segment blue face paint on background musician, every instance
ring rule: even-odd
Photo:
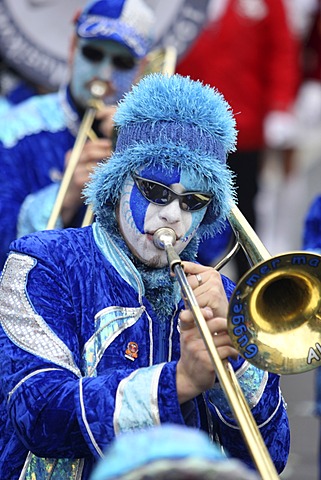
[[[73,97],[85,109],[92,97],[91,86],[97,80],[106,87],[106,94],[102,99],[106,104],[111,105],[120,100],[124,92],[128,91],[131,87],[138,75],[139,65],[137,58],[133,56],[127,47],[114,41],[90,40],[79,39],[78,44],[73,60],[73,65],[70,86]]]

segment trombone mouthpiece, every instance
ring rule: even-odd
[[[163,227],[155,231],[154,235],[153,236],[153,242],[154,244],[158,249],[165,250],[166,246],[171,246],[175,245],[176,241],[176,235],[173,229],[167,227]]]
[[[105,83],[106,82],[104,82],[97,80],[93,82],[90,87],[90,91],[93,97],[98,99],[103,97],[107,92],[107,87]]]

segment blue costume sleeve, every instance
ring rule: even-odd
[[[45,230],[47,226],[51,213],[53,209],[59,188],[60,183],[52,183],[52,184],[44,188],[33,194],[27,196],[21,206],[18,218],[17,233],[17,238],[21,237],[30,233],[37,231]],[[56,228],[63,228],[63,223],[60,216],[56,224]]]
[[[311,204],[306,215],[305,220],[303,232],[303,249],[320,254],[321,252],[321,196],[319,195],[314,198]],[[315,413],[317,416],[321,416],[321,369],[320,367],[316,369],[315,376]]]
[[[0,155],[2,172],[0,176],[0,236],[1,240],[0,245],[0,270],[4,263],[9,249],[10,242],[16,238],[17,234],[17,219],[21,204],[26,196],[29,192],[27,182],[27,164],[20,161],[19,157],[15,155],[14,151],[10,151],[0,144]]]
[[[0,270],[3,266],[8,252],[10,243],[18,236],[17,224],[21,206],[28,195],[33,194],[53,183],[60,177],[63,171],[65,154],[74,144],[74,135],[67,129],[65,116],[56,94],[47,94],[33,97],[10,109],[11,110],[0,118],[0,152],[1,164],[0,187]],[[31,226],[30,221],[24,230],[22,221],[26,212],[25,204],[20,224],[23,228],[21,232],[30,231]],[[29,220],[34,213],[30,212]],[[41,226],[45,223],[41,221]]]
[[[313,201],[308,211],[305,219],[303,241],[303,248],[306,250],[313,251],[319,253],[321,252],[321,196],[317,196]]]
[[[262,371],[250,365],[246,361],[238,368],[232,360],[231,362],[234,366],[238,380],[250,409],[278,472],[281,472],[285,467],[288,458],[290,445],[290,432],[286,407],[279,386],[279,376],[277,375]],[[241,458],[250,466],[252,466],[252,459],[246,446],[241,440],[241,432],[236,422],[233,417],[230,406],[227,404],[225,396],[219,385],[220,384],[216,384],[215,388],[208,392],[208,399],[211,411],[216,415],[219,427],[219,438],[225,450],[232,456]]]

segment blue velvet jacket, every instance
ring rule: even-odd
[[[168,318],[158,318],[147,298],[141,276],[130,260],[105,232],[95,224],[87,228],[44,231],[14,241],[2,275],[0,285],[0,361],[1,367],[0,420],[0,478],[13,480],[20,478],[32,479],[35,472],[37,480],[50,479],[88,479],[93,466],[118,432],[165,423],[185,424],[205,429],[215,437],[229,454],[252,464],[248,453],[219,384],[195,400],[180,406],[177,397],[175,376],[179,352],[178,314],[183,306],[177,284],[177,302]],[[278,470],[284,469],[289,450],[289,428],[286,410],[279,387],[279,376],[258,370],[240,358],[232,363],[256,420]],[[223,276],[224,286],[228,295],[233,291],[234,284]]]
[[[0,187],[0,271],[3,266],[7,255],[10,242],[21,235],[45,228],[55,200],[64,167],[65,153],[73,147],[80,120],[66,89],[56,93],[35,96],[9,109],[5,114],[0,116],[0,154],[1,164]]]

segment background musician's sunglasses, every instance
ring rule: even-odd
[[[213,194],[194,191],[185,192],[180,194],[175,192],[169,187],[158,182],[143,178],[135,174],[131,175],[137,187],[145,198],[152,203],[161,206],[167,205],[178,198],[180,207],[184,211],[197,211],[203,209],[212,201]]]
[[[129,70],[135,67],[136,63],[136,59],[129,55],[110,55],[111,62],[114,67],[121,70]],[[81,49],[82,55],[88,60],[93,63],[99,63],[106,57],[106,53],[102,50],[96,47],[88,45],[84,45]]]

